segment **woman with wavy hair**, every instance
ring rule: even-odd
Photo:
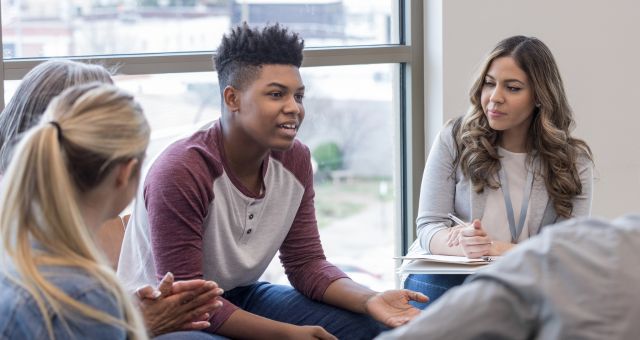
[[[475,258],[488,255],[502,255],[517,244],[539,233],[544,226],[569,218],[590,215],[591,208],[593,167],[591,151],[585,142],[571,136],[574,121],[557,65],[548,47],[535,37],[513,36],[498,43],[484,63],[470,91],[471,106],[467,114],[453,121],[448,122],[434,142],[424,170],[417,221],[417,238],[409,251],[410,255],[419,253],[464,256]],[[451,287],[462,283],[466,275],[423,275],[409,275],[405,283],[406,288],[423,292],[429,296],[431,303]],[[450,220],[447,214],[452,214],[467,222],[461,225]]]
[[[141,164],[149,142],[150,128],[139,106],[132,96],[111,85],[90,84],[70,88],[52,101],[39,123],[27,132],[18,144],[11,162],[3,177],[0,193],[0,238],[2,245],[0,256],[0,312],[3,316],[0,326],[0,334],[9,339],[67,339],[71,338],[112,339],[147,339],[142,319],[112,270],[96,249],[91,234],[107,220],[116,216],[133,198],[139,181]]]

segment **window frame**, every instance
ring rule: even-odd
[[[425,119],[424,28],[424,6],[422,0],[397,0],[393,10],[398,19],[399,44],[344,47],[318,47],[305,49],[303,67],[334,66],[387,63],[400,65],[395,96],[399,100],[397,104],[399,115],[396,120],[396,131],[399,137],[394,144],[397,177],[394,184],[398,195],[396,210],[395,256],[404,255],[415,236],[414,225],[418,207],[420,182],[426,157]],[[212,59],[214,52],[180,53],[125,54],[115,55],[73,57],[66,58],[76,61],[94,63],[117,67],[118,73],[134,75],[170,73],[205,72],[215,71]],[[4,97],[5,81],[20,79],[35,66],[51,58],[21,58],[5,60],[0,52],[0,94],[0,107],[4,109]],[[2,34],[0,30],[0,46],[2,46]]]

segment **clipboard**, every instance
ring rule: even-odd
[[[462,274],[467,275],[472,274],[481,269],[486,267],[486,264],[477,264],[473,265],[463,264],[456,264],[439,262],[421,261],[410,261],[405,263],[397,269],[397,273],[401,278],[403,275],[414,274]]]
[[[462,256],[433,255],[421,254],[397,257],[395,258],[406,260],[398,269],[398,275],[409,274],[472,274],[478,270],[498,260],[501,256],[486,256],[482,258],[472,259]]]
[[[497,261],[501,256],[484,256],[480,258],[471,259],[464,256],[433,255],[421,254],[416,254],[418,255],[413,255],[396,257],[396,259],[408,260],[427,261],[432,262],[453,264],[464,265],[485,265]]]

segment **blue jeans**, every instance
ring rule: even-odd
[[[320,302],[312,300],[303,295],[292,287],[272,284],[264,282],[259,282],[251,285],[233,289],[224,293],[223,297],[243,310],[273,320],[298,325],[316,325],[321,326],[339,339],[372,339],[387,328],[370,317],[365,315],[352,312]]]
[[[153,340],[224,340],[228,338],[220,336],[207,333],[199,331],[181,331],[177,332],[167,333],[153,338]]]
[[[463,274],[410,274],[405,281],[404,288],[420,292],[428,296],[429,298],[429,302],[423,303],[412,301],[410,303],[417,308],[422,309],[426,308],[431,303],[435,301],[449,289],[456,286],[461,285],[468,276]]]

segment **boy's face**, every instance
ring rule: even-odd
[[[261,65],[257,79],[247,85],[246,89],[239,91],[239,108],[236,118],[239,123],[239,127],[260,147],[281,151],[288,150],[292,146],[298,130],[304,118],[305,111],[302,102],[304,95],[304,86],[298,68],[292,65]]]

